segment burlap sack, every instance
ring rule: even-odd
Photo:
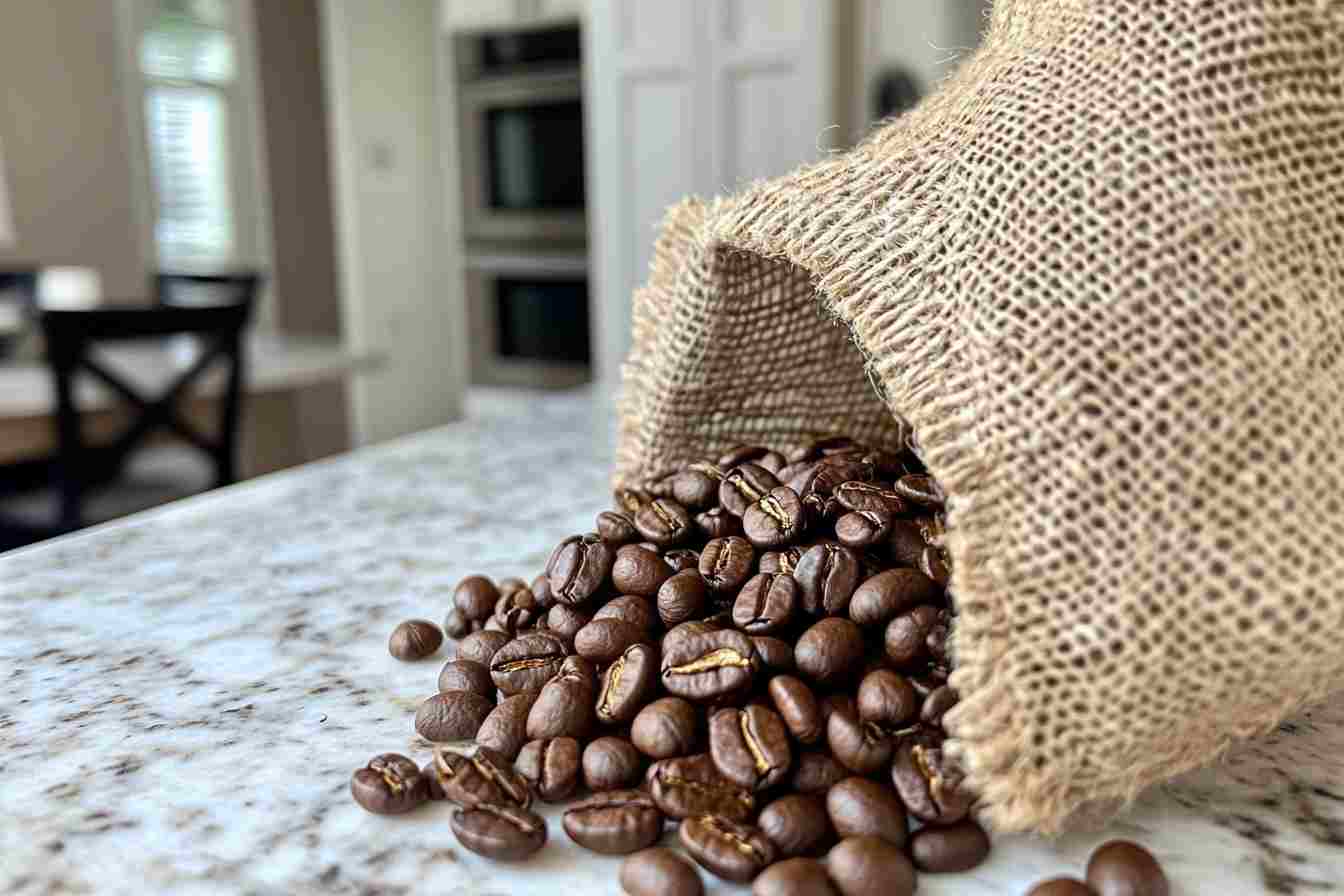
[[[648,480],[743,441],[790,445],[832,431],[891,442],[908,419],[929,467],[951,495],[949,522],[957,609],[954,683],[965,699],[949,721],[991,823],[999,829],[1057,830],[1083,804],[1131,798],[1144,786],[1215,758],[1234,741],[1268,729],[1294,709],[1344,684],[1344,304],[1344,3],[1339,0],[999,0],[983,46],[934,97],[851,152],[711,204],[689,200],[669,213],[648,284],[635,297],[634,348],[625,371],[618,480]]]

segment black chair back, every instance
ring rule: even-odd
[[[178,307],[196,307],[253,302],[262,282],[262,275],[257,272],[243,272],[225,275],[211,275],[162,272],[156,276],[156,300],[159,305]]]

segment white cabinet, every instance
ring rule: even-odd
[[[646,279],[657,226],[668,206],[689,194],[708,196],[735,190],[752,180],[782,174],[801,163],[820,158],[836,135],[830,128],[845,118],[836,100],[836,0],[591,0],[585,50],[585,110],[588,123],[589,221],[597,375],[614,380],[629,347],[632,291]]]
[[[588,0],[441,0],[441,26],[448,31],[469,31],[524,27],[578,19],[584,15]]]

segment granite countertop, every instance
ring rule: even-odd
[[[546,399],[496,399],[473,407],[470,421],[245,484],[0,559],[0,893],[397,893],[617,893],[617,861],[584,853],[567,840],[550,808],[551,841],[532,863],[494,865],[457,846],[442,803],[392,820],[368,815],[350,800],[348,776],[374,753],[399,750],[423,761],[430,751],[411,728],[415,706],[433,690],[439,663],[401,664],[384,647],[390,627],[407,616],[443,617],[455,581],[469,572],[530,577],[543,566],[553,543],[569,533],[588,530],[605,497],[612,439],[609,403],[582,392]],[[1152,791],[1107,829],[1048,841],[1025,836],[998,837],[991,861],[968,875],[920,877],[921,894],[1020,894],[1042,877],[1080,872],[1091,848],[1109,837],[1128,836],[1147,844],[1167,866],[1177,894],[1344,893],[1344,703],[1343,697],[1302,715],[1212,767]],[[715,881],[710,892],[740,892]]]

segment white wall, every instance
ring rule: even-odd
[[[13,244],[14,237],[11,208],[9,198],[7,176],[4,161],[3,145],[0,143],[0,246],[8,246]]]

